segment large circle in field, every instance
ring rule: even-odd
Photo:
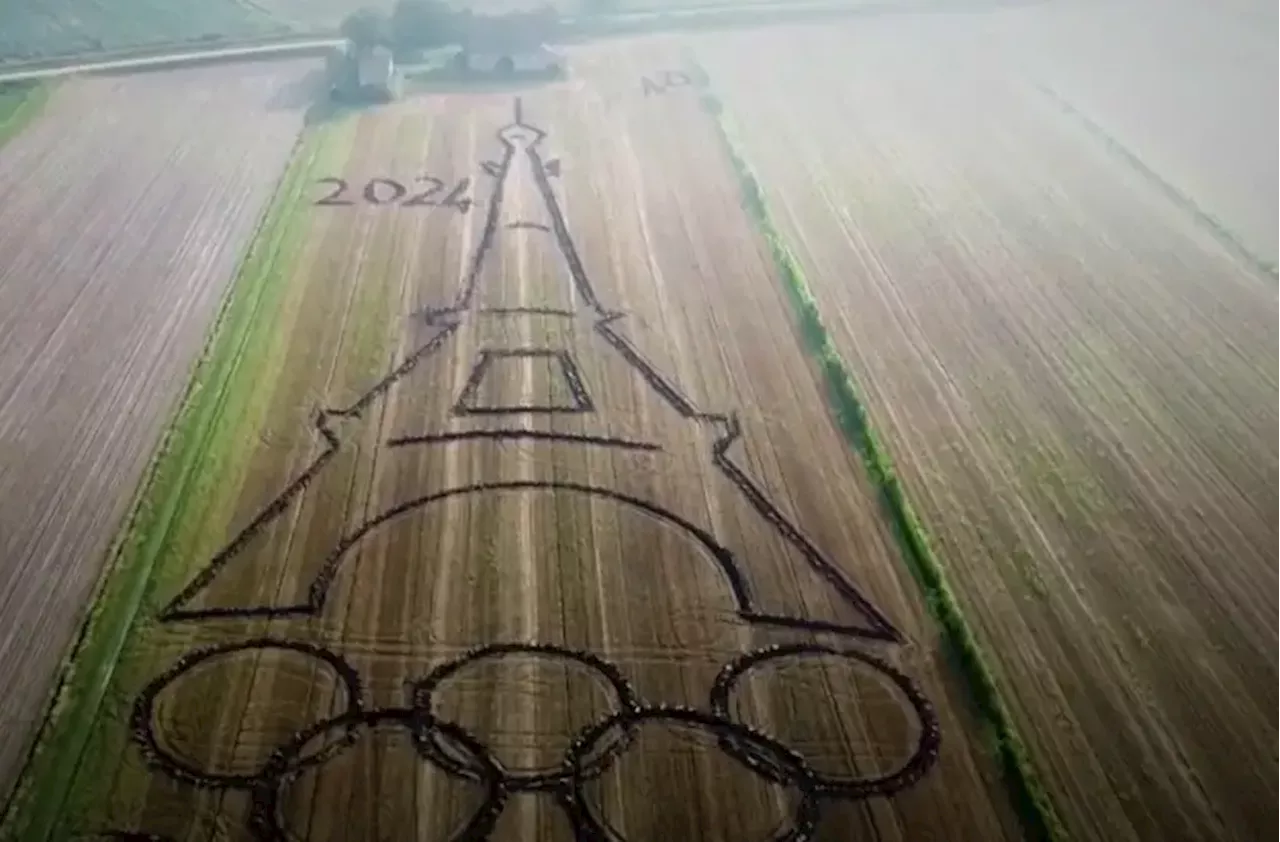
[[[440,666],[413,688],[413,704],[425,717],[454,725],[482,744],[502,768],[504,785],[511,791],[553,789],[564,781],[562,758],[572,738],[583,729],[619,712],[636,709],[639,704],[633,689],[617,667],[594,654],[549,644],[504,643],[485,645]],[[457,775],[474,779],[483,771],[449,753],[439,742],[435,732],[427,729],[423,749],[439,765]],[[597,775],[604,761],[579,773]]]
[[[611,842],[666,842],[697,839],[701,842],[794,842],[811,838],[818,816],[819,803],[799,757],[770,738],[716,716],[694,709],[651,707],[618,714],[584,732],[566,754],[565,767],[572,795],[564,800],[581,838]],[[770,769],[784,774],[786,781],[772,780],[724,750],[729,741],[749,756],[765,758]],[[602,774],[589,778],[581,774],[604,754],[610,758]],[[618,732],[626,732],[625,747],[620,753],[613,748],[622,742]]]
[[[257,639],[192,650],[146,686],[136,701],[131,722],[133,735],[147,761],[176,779],[199,786],[219,788],[245,788],[257,782],[270,755],[300,732],[338,713],[361,710],[361,692],[358,674],[344,659],[321,646],[287,640]],[[304,766],[324,759],[323,749],[296,758]]]
[[[932,706],[909,678],[883,660],[856,650],[804,643],[755,650],[738,657],[721,671],[713,687],[710,704],[715,714],[766,733],[801,756],[814,783],[826,795],[850,797],[891,794],[915,783],[936,761],[940,740],[938,720]],[[782,777],[730,738],[725,749],[774,777]]]
[[[298,736],[273,756],[253,794],[250,823],[256,839],[260,842],[458,842],[486,839],[508,798],[496,766],[479,745],[448,724],[433,723],[407,707],[347,714],[317,725]],[[479,781],[461,780],[430,762],[419,750],[423,731],[437,731],[442,745],[480,770]],[[329,748],[325,762],[305,765],[300,760]]]

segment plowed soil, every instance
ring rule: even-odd
[[[174,403],[182,392],[216,308],[301,126],[301,110],[282,107],[277,96],[298,67],[186,71],[163,76],[73,81],[60,87],[42,117],[0,149],[0,453],[0,612],[5,632],[0,638],[0,673],[11,677],[4,691],[4,728],[0,730],[0,780],[7,784],[41,714],[52,676],[79,622],[106,553]]]
[[[638,81],[649,64],[583,53],[576,84],[507,94],[421,97],[320,126],[299,153],[306,179],[343,178],[342,204],[313,205],[334,187],[319,183],[295,206],[262,289],[238,291],[252,318],[222,332],[194,403],[202,419],[166,457],[158,488],[184,464],[193,466],[171,520],[142,515],[121,566],[159,546],[154,576],[64,800],[51,755],[36,763],[18,817],[81,833],[136,830],[167,839],[445,840],[691,839],[742,842],[780,838],[857,839],[1013,839],[1021,836],[992,762],[863,471],[830,418],[813,364],[803,356],[767,250],[747,218],[713,125],[691,96],[655,108]],[[51,732],[74,743],[76,681]],[[94,637],[119,619],[108,603]]]
[[[811,32],[700,44],[696,53],[726,106],[784,237],[796,252],[838,346],[866,393],[870,409],[1012,706],[1015,720],[1076,839],[1261,839],[1276,825],[1277,288],[1026,80],[940,23],[931,29]]]

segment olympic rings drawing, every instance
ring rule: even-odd
[[[486,798],[460,830],[451,836],[451,842],[469,842],[486,839],[504,808],[509,793],[504,774],[486,747],[458,726],[435,720],[412,708],[391,708],[362,712],[350,712],[312,726],[273,754],[252,792],[250,827],[259,842],[297,842],[288,834],[281,808],[284,789],[304,772],[309,764],[302,763],[307,743],[331,731],[338,731],[340,735],[330,756],[356,743],[361,729],[394,726],[407,728],[416,746],[421,745],[421,733],[430,729],[468,753],[478,768],[478,778],[486,789]]]
[[[434,695],[442,683],[465,667],[483,660],[517,654],[571,661],[594,671],[612,691],[617,709],[624,712],[637,710],[641,706],[632,687],[616,666],[591,653],[548,644],[526,643],[499,643],[480,646],[457,659],[439,667],[412,687],[413,706],[432,721],[440,721],[433,712]],[[505,772],[505,786],[512,792],[554,789],[566,780],[563,768],[540,772]],[[478,779],[477,770],[441,749],[436,743],[434,730],[427,730],[420,749],[441,768],[453,774],[470,779]],[[578,775],[590,778],[600,775],[609,759],[624,746],[614,746],[611,751],[602,753],[597,763],[578,771]],[[451,723],[452,727],[465,731],[461,726]]]
[[[780,828],[767,842],[806,842],[813,837],[819,815],[818,794],[802,756],[755,730],[715,715],[689,708],[654,706],[620,713],[587,729],[571,745],[565,757],[566,778],[570,783],[570,790],[562,794],[562,802],[569,814],[578,842],[626,842],[591,808],[583,790],[585,780],[579,773],[584,767],[584,758],[590,755],[598,741],[615,727],[631,731],[647,722],[661,722],[710,731],[716,735],[721,746],[729,742],[739,746],[747,744],[753,753],[769,756],[777,768],[788,768],[792,774],[789,783],[800,791],[800,797],[789,827]]]
[[[359,673],[342,657],[316,644],[263,638],[192,651],[147,685],[136,702],[132,719],[134,738],[147,761],[171,777],[199,787],[247,790],[251,798],[250,829],[258,842],[298,842],[289,831],[284,806],[287,788],[309,770],[318,769],[376,729],[403,729],[419,759],[453,778],[482,788],[483,802],[451,835],[448,842],[480,842],[487,839],[513,793],[547,792],[564,808],[578,842],[626,842],[587,797],[586,784],[604,775],[633,744],[637,730],[650,724],[708,733],[715,738],[713,745],[760,778],[799,794],[789,822],[764,842],[806,842],[813,837],[823,802],[888,795],[914,784],[936,761],[940,740],[937,716],[914,682],[883,660],[862,652],[807,643],[761,648],[739,655],[719,672],[710,691],[710,711],[644,703],[618,667],[598,655],[549,644],[501,643],[483,645],[432,669],[427,676],[410,684],[408,705],[366,710]],[[163,691],[199,665],[240,651],[288,651],[313,658],[337,676],[346,696],[345,711],[301,729],[272,751],[256,773],[235,773],[204,770],[174,753],[155,733],[156,699]],[[732,700],[741,680],[760,666],[783,658],[847,658],[882,675],[919,722],[919,735],[907,760],[891,773],[865,778],[839,778],[816,771],[798,751],[734,717]],[[443,686],[470,664],[514,656],[556,660],[586,668],[609,691],[613,713],[587,725],[571,738],[559,767],[532,771],[506,769],[480,737],[437,713],[437,696]]]
[[[190,651],[182,657],[169,669],[148,684],[136,700],[131,719],[131,731],[145,759],[174,778],[203,788],[250,788],[260,779],[262,774],[224,773],[198,769],[164,746],[155,729],[156,700],[162,692],[201,664],[247,651],[277,650],[297,653],[317,659],[333,671],[344,688],[347,700],[347,714],[358,715],[362,709],[362,688],[358,672],[340,656],[322,647],[306,643],[281,639],[259,638]],[[324,762],[328,756],[328,748],[318,754],[297,758],[302,767]]]
[[[940,745],[940,727],[933,707],[910,678],[879,658],[853,649],[839,649],[818,644],[799,643],[757,649],[741,655],[722,669],[713,686],[710,701],[711,710],[721,719],[732,720],[730,698],[737,684],[748,672],[769,661],[797,657],[829,656],[854,660],[884,675],[906,701],[920,724],[920,733],[912,753],[899,769],[888,774],[864,779],[838,779],[809,770],[810,777],[824,795],[848,798],[863,798],[875,795],[889,795],[910,786],[922,777],[936,760]],[[770,779],[780,782],[788,781],[788,773],[775,767],[768,757],[760,757],[751,748],[731,736],[726,736],[723,749]]]

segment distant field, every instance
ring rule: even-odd
[[[0,637],[0,669],[23,679],[9,683],[3,704],[5,728],[0,731],[0,781],[10,780],[38,723],[57,665],[80,621],[102,563],[152,451],[183,388],[224,289],[301,126],[303,105],[285,103],[286,81],[308,71],[286,62],[239,69],[229,77],[207,68],[121,78],[76,79],[59,84],[39,118],[0,148],[0,404],[0,604],[9,631]]]
[[[650,37],[571,47],[568,80],[413,90],[396,103],[354,111],[314,108],[318,62],[269,63],[70,81],[0,154],[0,373],[0,469],[0,560],[0,615],[20,631],[2,640],[0,666],[24,677],[6,690],[0,777],[17,770],[47,686],[104,557],[112,563],[0,830],[2,842],[388,842],[1015,842],[1211,842],[1265,838],[1276,822],[1278,386],[1276,280],[1045,88],[1023,52],[1002,53],[989,18],[945,13],[702,36]],[[105,550],[202,340],[208,348],[113,551]],[[252,10],[291,27],[339,7],[280,0]],[[1166,103],[1165,121],[1192,114],[1212,91]],[[211,334],[215,303],[261,219]],[[1259,207],[1273,184],[1233,184]]]
[[[744,34],[701,42],[695,50],[737,127],[786,239],[797,255],[838,348],[867,392],[871,412],[999,677],[1034,760],[1057,799],[1072,838],[1122,841],[1258,839],[1276,824],[1277,337],[1275,281],[1244,261],[1033,87],[956,35],[955,23],[937,19],[902,37],[888,25]]]
[[[180,43],[219,38],[248,38],[290,31],[291,24],[259,5],[243,0],[200,0],[196,2],[167,2],[163,0],[123,0],[119,3],[100,0],[20,0],[0,4],[0,59],[31,59],[70,54],[120,50],[158,44]]]
[[[64,55],[124,50],[149,46],[260,38],[269,35],[336,31],[344,16],[361,7],[390,9],[395,0],[123,0],[117,3],[104,0],[19,0],[0,4],[0,61],[44,58]]]
[[[361,7],[390,8],[395,0],[122,0],[116,3],[103,0],[21,0],[0,4],[0,61],[44,58],[73,54],[118,51],[142,47],[256,38],[296,33],[333,32],[348,13]]]
[[[128,0],[110,5],[102,0],[56,0],[50,3],[22,0],[0,6],[0,62],[115,51],[154,46],[194,44],[292,34],[334,33],[345,16],[354,10],[365,7],[391,9],[395,0],[168,0]],[[709,8],[750,8],[754,6],[785,6],[790,0],[618,0],[600,11],[639,12]],[[463,4],[482,14],[499,14],[509,9],[543,5],[529,0],[478,0]],[[582,0],[557,0],[551,3],[566,15],[581,14],[585,8]],[[868,0],[848,0],[848,5],[855,8]],[[813,0],[794,0],[802,4]],[[906,5],[918,0],[903,0]]]
[[[983,731],[975,720],[864,471],[832,422],[814,366],[796,341],[787,300],[709,119],[689,90],[662,102],[645,95],[639,77],[676,66],[676,53],[582,54],[575,83],[518,93],[426,96],[315,126],[303,143],[237,287],[192,401],[162,461],[78,663],[100,663],[123,632],[125,645],[95,721],[77,720],[91,688],[74,677],[10,827],[15,839],[42,840],[48,832],[144,831],[166,840],[215,838],[379,842],[391,826],[443,841],[465,826],[493,842],[565,842],[607,822],[627,839],[765,842],[780,829],[827,842],[956,838],[1011,842],[1021,836]]]

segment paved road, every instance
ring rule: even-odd
[[[601,34],[632,34],[644,23],[662,20],[677,28],[696,22],[703,26],[712,26],[719,17],[727,24],[742,26],[753,16],[760,16],[762,24],[778,23],[781,15],[800,17],[817,14],[900,14],[936,11],[976,11],[1041,4],[1046,0],[838,0],[821,2],[764,2],[733,6],[711,6],[631,12],[611,15],[606,23],[593,23],[590,28],[601,31],[584,33],[586,39]],[[0,83],[63,77],[77,74],[150,69],[224,60],[295,56],[337,45],[341,38],[317,38],[303,41],[289,39],[278,42],[197,50],[179,49],[156,55],[68,63],[60,66],[0,71]],[[571,31],[577,22],[569,17],[564,23]],[[583,36],[574,36],[571,40],[583,40]]]
[[[217,61],[226,59],[271,57],[297,55],[318,50],[338,44],[340,40],[330,38],[239,47],[228,47],[204,50],[180,50],[158,55],[98,61],[79,62],[56,67],[0,72],[0,83],[62,77],[79,74],[117,71],[154,69],[184,64]]]

